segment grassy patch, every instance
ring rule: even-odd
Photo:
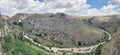
[[[3,20],[1,18],[0,20],[0,27],[3,27],[5,25]]]
[[[5,43],[3,44],[2,45],[3,48],[5,53],[7,53],[9,55],[50,55],[50,53],[42,49],[27,42],[21,40],[17,38],[16,37],[14,41],[16,42],[14,43],[13,43],[13,38],[12,40],[11,36],[7,35],[9,36],[6,36],[4,37]],[[12,44],[16,44],[14,45]]]

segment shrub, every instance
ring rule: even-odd
[[[100,55],[101,53],[101,51],[102,45],[100,45],[96,48],[95,55]]]
[[[1,18],[0,20],[0,27],[3,27],[5,25],[3,20]]]
[[[12,44],[8,43],[4,43],[4,45],[2,45],[2,46],[4,50],[4,52],[7,52],[11,50],[13,46]]]

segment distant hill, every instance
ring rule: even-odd
[[[106,16],[96,16],[83,19],[84,22],[85,20],[85,24],[86,23],[93,26],[98,28],[103,29],[111,33],[111,34],[115,34],[113,33],[117,32],[118,29],[120,29],[120,15],[110,15]]]

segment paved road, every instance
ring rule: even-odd
[[[78,47],[68,48],[64,48],[52,47],[50,48],[46,46],[40,45],[42,44],[37,43],[34,41],[32,40],[34,39],[32,39],[26,35],[24,35],[24,37],[33,43],[38,46],[44,47],[46,50],[56,52],[67,51],[77,53],[83,53],[95,51],[95,50],[98,46],[102,44],[102,45],[107,42],[105,41],[96,45],[91,46],[87,47],[82,47],[76,48]],[[107,39],[110,40],[112,36],[107,32],[103,30],[103,32],[107,34],[109,38]]]

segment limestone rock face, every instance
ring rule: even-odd
[[[120,55],[120,32],[118,32],[116,36],[116,40],[113,46],[113,47],[112,51],[113,55]]]
[[[62,42],[67,42],[72,43],[76,45],[85,44],[91,44],[97,42],[101,42],[102,36],[103,38],[103,33],[99,30],[90,26],[86,24],[84,24],[84,22],[79,19],[77,19],[74,17],[67,15],[63,13],[59,13],[53,14],[49,13],[51,14],[47,13],[49,14],[37,14],[29,16],[24,22],[27,23],[31,24],[33,26],[33,30],[32,31],[34,34],[47,37],[48,39],[55,40]]]
[[[9,18],[9,16],[2,14],[0,14],[0,18],[5,19],[3,20],[8,20]]]

